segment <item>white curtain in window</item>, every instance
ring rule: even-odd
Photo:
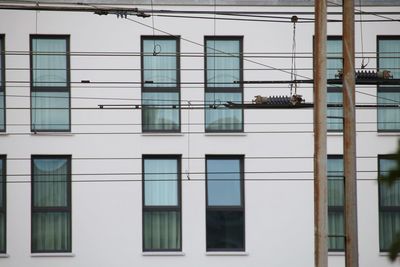
[[[344,200],[344,181],[343,177],[344,173],[343,164],[343,158],[328,158],[327,165],[328,177],[328,229],[330,237],[329,238],[329,250],[344,250],[344,238],[340,236],[344,236],[344,216],[343,212]]]
[[[176,211],[144,211],[144,250],[177,250],[181,248],[180,242],[181,238],[180,227],[180,212]]]
[[[145,199],[145,206],[178,206],[178,176],[177,159],[145,159],[144,164],[144,173],[145,171],[144,183],[145,191],[144,189]]]
[[[177,87],[176,81],[177,82],[176,72],[177,67],[176,60],[176,48],[177,43],[176,40],[159,40],[143,40],[143,51],[145,54],[143,57],[143,76],[144,82],[148,81],[152,81],[154,83],[145,83],[144,86],[147,87]]]
[[[392,209],[400,207],[400,182],[396,181],[394,184],[390,185],[381,182],[379,186],[380,190],[380,248],[383,250],[388,250],[393,240],[395,235],[400,232],[400,212]],[[384,175],[388,173],[387,172],[396,167],[396,161],[393,159],[380,159],[379,164],[380,169],[379,171],[380,175]]]
[[[166,130],[179,130],[179,111],[180,113],[179,93],[170,93],[162,92],[158,93],[151,92],[147,93],[142,93],[142,101],[143,105],[150,105],[142,109],[143,115],[143,123],[142,121],[143,130],[149,131]]]
[[[343,108],[341,107],[329,107],[327,110],[327,117],[328,115],[327,124],[327,129],[330,130],[342,130],[343,128],[343,117]],[[327,95],[327,103],[330,104],[342,104],[343,102],[343,96],[342,92],[328,92]],[[329,116],[340,117],[342,118],[329,118]]]
[[[238,87],[241,85],[233,82],[236,81],[240,81],[240,42],[237,40],[209,40],[206,42],[207,48],[206,52],[207,54],[207,87]]]
[[[380,70],[390,70],[394,78],[399,79],[400,77],[400,40],[390,40],[384,39],[379,41],[379,66]],[[400,130],[400,112],[399,108],[392,108],[378,107],[378,130]],[[400,102],[400,88],[397,86],[380,86],[378,90],[378,104],[395,104]],[[390,91],[385,90],[386,88],[390,88]]]
[[[327,79],[335,79],[335,74],[336,76],[338,69],[343,69],[342,50],[342,41],[340,40],[328,40],[327,43]]]
[[[70,115],[69,104],[69,92],[32,92],[32,128],[35,130],[64,130],[69,129],[69,119]]]
[[[40,86],[49,87],[59,87],[57,86],[63,87],[67,86],[67,58],[66,54],[67,46],[67,41],[64,39],[35,38],[32,41],[32,52],[34,53],[32,56],[33,80],[33,86],[36,87]]]
[[[228,131],[241,130],[243,121],[241,109],[228,109],[223,105],[228,101],[238,103],[242,103],[242,93],[214,93],[206,92],[206,130]],[[217,105],[216,108],[210,108],[209,105]]]

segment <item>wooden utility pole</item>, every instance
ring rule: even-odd
[[[356,136],[355,113],[355,65],[354,22],[354,0],[343,0],[343,67],[343,102],[344,124],[343,144],[344,156],[344,166],[345,216],[345,257],[346,267],[358,267],[358,239],[357,216],[357,194],[356,171]]]
[[[315,246],[315,267],[327,267],[328,264],[327,259],[328,246],[327,237],[327,220],[328,216],[327,197],[327,126],[326,118],[327,102],[327,90],[326,67],[327,63],[326,58],[327,26],[327,5],[326,0],[315,1],[315,32],[314,47],[314,103],[314,216],[315,238],[314,244]]]

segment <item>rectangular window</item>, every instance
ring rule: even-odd
[[[143,35],[141,41],[142,63],[142,132],[180,132],[180,67],[179,56],[180,50],[178,37],[154,36],[148,37]]]
[[[181,251],[181,182],[181,175],[180,156],[161,156],[151,155],[143,157],[143,251]]]
[[[391,186],[384,182],[379,181],[379,225],[380,247],[380,251],[388,251],[390,246],[395,239],[396,234],[400,233],[400,181],[396,180]],[[396,164],[396,160],[394,156],[387,155],[383,156],[378,156],[378,177],[385,175],[391,170],[397,167]]]
[[[6,112],[5,93],[5,62],[4,35],[0,35],[0,132],[4,132],[6,129]]]
[[[244,205],[244,170],[243,156],[207,156],[206,161],[206,189],[207,195],[206,199],[207,203],[206,214],[206,235],[207,251],[245,251],[245,236],[244,232],[245,228]]]
[[[335,79],[335,76],[338,72],[338,70],[343,69],[342,46],[342,41],[341,36],[329,36],[327,42],[327,79]],[[327,130],[339,132],[343,130],[343,107],[328,107],[327,112]],[[342,89],[343,88],[328,84],[327,93],[327,104],[343,104],[343,96]]]
[[[2,155],[0,155],[0,253],[6,253],[6,156]]]
[[[329,155],[327,163],[328,179],[328,217],[329,251],[344,251],[345,246],[344,231],[344,181],[343,156]]]
[[[394,79],[400,79],[400,36],[378,36],[378,41],[377,45],[378,49],[378,70],[389,70],[393,76]],[[384,107],[378,107],[378,131],[400,131],[400,108]],[[396,85],[378,85],[377,100],[378,105],[391,104],[396,104],[400,102],[400,86]]]
[[[243,103],[243,84],[236,81],[243,81],[243,58],[242,54],[243,48],[243,37],[213,36],[206,36],[205,41],[205,130],[208,132],[243,132],[243,109],[229,109],[224,106],[225,102]]]
[[[69,36],[47,35],[32,35],[31,38],[31,125],[31,131],[70,131],[70,88]]]
[[[31,249],[32,253],[52,252],[71,252],[71,156],[32,156],[32,164],[31,168],[32,174],[32,182],[31,186],[32,198],[31,237]]]

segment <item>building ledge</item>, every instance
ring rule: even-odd
[[[203,135],[208,136],[218,136],[222,137],[233,136],[247,136],[247,133],[241,132],[207,132]]]
[[[167,132],[161,133],[163,132],[158,133],[154,132],[155,133],[150,133],[150,132],[148,133],[143,133],[140,135],[145,136],[184,136],[184,134],[182,133],[177,133]]]
[[[248,252],[242,251],[225,251],[227,252],[221,251],[215,251],[211,252],[206,252],[206,256],[248,256],[249,254]]]
[[[379,132],[378,130],[377,135],[380,136],[400,136],[400,132]]]
[[[0,253],[0,258],[9,258],[10,257],[9,254],[5,253]]]
[[[345,256],[345,252],[343,251],[328,251],[328,256]]]
[[[172,252],[165,251],[161,251],[159,252],[142,252],[142,256],[185,256],[185,253],[180,251],[170,251]]]
[[[31,253],[30,257],[75,257],[75,254],[73,253]]]
[[[33,136],[73,136],[76,134],[69,132],[31,132],[30,135]]]

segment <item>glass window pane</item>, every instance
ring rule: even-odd
[[[239,131],[243,129],[243,114],[241,109],[228,109],[223,105],[228,101],[238,103],[242,103],[242,93],[212,93],[206,92],[206,105],[207,107],[205,117],[206,115],[206,131]],[[209,105],[217,105],[217,108],[210,108]]]
[[[341,131],[343,128],[343,107],[329,107],[327,110],[327,117],[328,115],[327,122],[327,129],[330,130],[337,130]],[[328,89],[327,98],[327,103],[330,104],[343,104],[343,96],[342,92],[329,92],[329,90]],[[338,118],[328,118],[330,117],[340,117]]]
[[[143,40],[143,51],[145,54],[143,57],[143,76],[144,82],[148,81],[152,81],[154,83],[145,83],[144,86],[147,87],[177,87],[177,62],[176,58],[177,48],[177,44],[176,40],[156,40]]]
[[[241,201],[241,161],[237,159],[228,160],[222,159],[207,159],[207,192],[208,196],[207,198],[209,206],[240,206],[242,202]]]
[[[343,212],[335,212],[329,211],[328,214],[328,229],[330,237],[329,238],[329,250],[344,250],[345,248],[344,229],[344,216]]]
[[[400,208],[400,181],[396,181],[391,185],[389,185],[384,183],[380,183],[380,204],[382,207],[385,206],[399,206]],[[396,168],[396,161],[393,159],[380,159],[379,164],[380,169],[379,171],[379,175],[383,175],[388,174],[389,171],[395,168]]]
[[[67,40],[63,39],[37,38],[32,39],[32,52],[34,53],[32,56],[33,82],[34,87],[42,86],[47,87],[49,86],[54,87],[63,87],[67,86],[67,58],[66,54],[67,50]]]
[[[144,159],[144,182],[145,206],[178,206],[178,163],[176,159]]]
[[[400,108],[382,107],[378,107],[378,130],[400,130]],[[395,104],[400,102],[400,92],[386,92],[382,89],[383,90],[378,90],[378,98],[377,100],[378,104]]]
[[[71,247],[70,236],[71,236],[70,229],[70,216],[69,212],[36,212],[32,214],[32,250],[36,252],[44,252],[49,251],[53,252],[62,251],[70,251]]]
[[[379,231],[380,233],[380,247],[381,251],[385,251],[389,250],[390,246],[394,240],[395,237],[397,233],[400,233],[400,212],[380,211],[380,219],[379,223],[380,227]]]
[[[6,187],[5,184],[4,169],[5,161],[4,159],[0,159],[0,209],[2,209],[4,204],[3,201],[4,197],[3,195]]]
[[[336,75],[338,70],[343,69],[342,48],[342,40],[338,40],[328,39],[327,44],[327,79],[336,79],[335,75]]]
[[[378,58],[379,64],[379,70],[389,70],[395,79],[400,79],[400,39],[395,39],[391,40],[385,39],[381,39],[383,40],[378,40],[379,44]],[[396,131],[400,130],[400,111],[398,108],[394,108],[378,107],[378,130],[391,131]],[[378,98],[377,100],[378,104],[394,104],[399,103],[400,99],[400,88],[397,86],[378,86]]]
[[[33,205],[36,207],[64,207],[68,206],[68,163],[67,159],[35,159],[33,162],[33,169],[34,181],[33,186],[34,192]]]
[[[328,176],[328,206],[344,206],[344,182],[343,177],[344,173],[343,160],[342,158],[328,158],[327,166]]]
[[[4,131],[5,129],[5,96],[4,91],[1,90],[1,87],[0,89],[0,131]],[[0,57],[1,59],[1,55]]]
[[[143,121],[142,126],[144,131],[179,130],[180,113],[179,106],[179,93],[167,93],[163,92],[159,93],[142,93],[142,100],[143,105],[151,105],[148,107],[143,107],[142,111],[143,113]],[[173,108],[174,105],[177,108]]]
[[[207,210],[207,250],[244,250],[244,215],[243,211],[221,211]]]
[[[5,253],[6,251],[6,216],[4,212],[0,212],[0,253]]]
[[[69,96],[69,92],[35,92],[35,90],[32,94],[32,130],[68,130],[70,126],[69,123],[70,123]]]
[[[176,211],[145,211],[143,224],[144,230],[144,250],[179,250],[181,247],[181,239],[180,212]]]
[[[240,87],[240,84],[233,82],[241,80],[240,73],[240,40],[207,40],[206,42],[207,50],[206,48],[207,58],[207,87]]]

